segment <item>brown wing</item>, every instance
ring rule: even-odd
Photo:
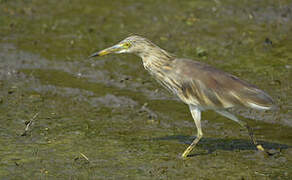
[[[206,108],[228,108],[236,106],[242,106],[259,109],[271,109],[274,105],[272,98],[264,92],[253,85],[241,80],[234,76],[212,67],[206,64],[200,62],[184,59],[176,59],[174,65],[177,66],[175,73],[176,79],[179,79],[179,83],[177,83],[181,85],[181,95],[178,96],[188,104],[192,104],[192,103],[200,105]]]

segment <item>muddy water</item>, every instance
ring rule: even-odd
[[[45,3],[41,1],[14,1],[0,0],[0,164],[0,179],[219,179],[292,179],[292,150],[292,95],[291,90],[292,78],[292,2],[287,0],[277,1],[171,1],[88,1],[68,0],[60,1],[52,0]],[[256,137],[274,156],[266,156],[256,151],[250,142],[246,132],[233,122],[220,116],[213,112],[204,112],[202,118],[204,137],[189,159],[184,161],[178,157],[195,137],[196,131],[187,107],[160,87],[147,73],[141,65],[141,60],[132,55],[116,55],[95,59],[88,59],[88,54],[111,45],[131,34],[137,34],[145,36],[160,46],[181,57],[187,57],[208,63],[251,82],[269,93],[279,105],[279,112],[256,112],[248,110],[235,110],[254,127]],[[25,136],[21,136],[25,129],[25,125],[31,118],[33,122]]]

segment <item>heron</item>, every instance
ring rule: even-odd
[[[137,35],[133,35],[110,47],[92,54],[90,57],[103,56],[113,53],[117,54],[124,53],[133,53],[141,58],[145,69],[163,86],[176,96],[188,106],[197,129],[197,136],[181,155],[184,158],[188,157],[190,153],[199,142],[203,135],[201,124],[201,112],[207,110],[212,110],[223,116],[236,122],[246,129],[252,142],[259,151],[265,151],[262,145],[257,142],[253,134],[253,130],[247,123],[247,122],[238,118],[228,110],[231,108],[250,108],[260,110],[269,110],[274,109],[276,105],[271,97],[265,92],[253,85],[235,76],[213,67],[205,63],[185,58],[179,58],[156,45],[149,40],[143,37]]]

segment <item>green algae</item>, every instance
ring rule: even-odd
[[[106,1],[52,0],[47,2],[35,0],[23,1],[0,1],[0,126],[0,177],[4,179],[238,179],[291,179],[291,146],[291,91],[292,42],[291,35],[291,2],[287,1],[154,1]],[[236,75],[255,84],[269,93],[276,101],[280,108],[279,113],[251,113],[244,111],[242,115],[251,119],[246,119],[255,130],[255,134],[264,147],[277,152],[275,156],[267,157],[256,151],[248,139],[247,133],[235,123],[209,111],[202,114],[204,137],[190,159],[183,161],[178,157],[194,137],[196,130],[187,107],[175,99],[164,90],[144,71],[138,58],[131,55],[112,56],[91,60],[86,57],[93,52],[111,45],[131,34],[139,34],[145,36],[160,46],[180,57],[187,57],[205,62]],[[37,113],[39,113],[26,136],[20,136],[24,130],[26,122]],[[208,53],[198,57],[197,47]],[[87,156],[88,160],[80,154]]]

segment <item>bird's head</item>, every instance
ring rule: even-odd
[[[120,53],[133,53],[138,55],[144,52],[148,49],[155,47],[155,45],[145,38],[136,35],[128,37],[117,44],[108,48],[105,49],[97,52],[91,55],[90,57],[101,56],[102,56],[113,53],[119,54]]]

